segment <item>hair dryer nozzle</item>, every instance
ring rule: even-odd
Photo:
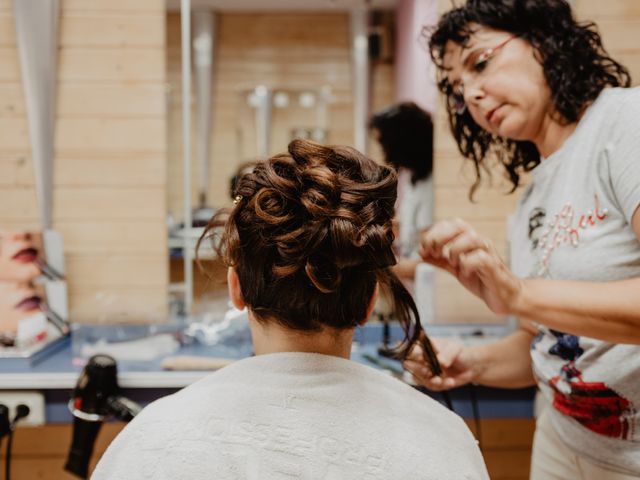
[[[141,410],[140,406],[134,402],[120,395],[120,389],[117,382],[117,367],[116,362],[112,357],[105,355],[96,355],[91,357],[81,373],[73,393],[73,397],[69,403],[69,407],[74,416],[74,426],[72,443],[65,469],[70,472],[82,478],[87,478],[89,462],[92,454],[95,441],[105,417],[112,415],[120,420],[129,421]]]

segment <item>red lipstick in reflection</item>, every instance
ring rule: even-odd
[[[30,263],[35,261],[38,257],[38,250],[34,248],[27,248],[22,250],[21,250],[16,254],[12,257],[12,260],[22,263]]]

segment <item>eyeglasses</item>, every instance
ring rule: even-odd
[[[503,47],[512,40],[518,37],[514,34],[496,46],[482,51],[474,62],[471,68],[471,72],[467,72],[472,76],[475,77],[484,72],[489,64],[489,62],[500,50]],[[463,115],[467,108],[464,97],[464,84],[460,82],[455,84],[449,84],[449,90],[447,93],[449,108],[458,115]]]

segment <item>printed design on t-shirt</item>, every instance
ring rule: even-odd
[[[549,383],[554,392],[553,406],[561,413],[573,418],[590,430],[599,434],[609,437],[628,440],[634,437],[633,420],[636,410],[633,404],[602,382],[585,382],[582,377],[582,373],[575,365],[576,360],[584,353],[584,349],[580,346],[580,337],[553,330],[549,330],[556,338],[556,343],[549,349],[548,353],[561,358],[567,362],[561,368],[559,375],[552,377]]]
[[[542,233],[542,228],[544,225],[544,220],[546,216],[546,210],[542,208],[536,207],[531,212],[529,216],[528,229],[528,237],[531,242],[531,249],[536,250],[538,246],[540,238],[540,234]]]
[[[531,243],[531,250],[535,250],[540,242],[540,236],[543,232],[542,227],[544,227],[544,220],[547,215],[547,211],[543,208],[537,207],[530,211],[532,212],[529,215],[529,229],[528,236]]]
[[[602,208],[599,196],[594,193],[594,207],[581,214],[577,212],[571,203],[567,203],[558,213],[554,215],[547,222],[542,230],[537,226],[537,222],[544,221],[543,213],[544,209],[537,207],[532,210],[529,216],[529,237],[532,241],[534,249],[539,252],[539,262],[533,276],[541,277],[547,275],[552,255],[561,247],[569,245],[577,249],[581,240],[581,233],[585,230],[594,227],[608,217],[608,209]]]

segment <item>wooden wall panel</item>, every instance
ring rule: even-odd
[[[616,60],[626,67],[630,73],[632,81],[632,85],[636,86],[640,85],[640,48],[635,51],[620,51],[612,49],[609,53]],[[640,29],[640,20],[638,23]]]
[[[608,51],[614,49],[619,52],[638,52],[638,43],[629,40],[633,39],[637,34],[640,21],[640,13],[635,19],[632,17],[628,18],[602,17],[597,20],[597,27],[603,39],[603,44]]]
[[[437,189],[435,193],[436,211],[436,219],[456,217],[460,217],[464,219],[472,218],[475,220],[489,220],[502,218],[506,212],[511,212],[515,207],[517,198],[513,195],[507,196],[504,190],[486,187],[479,190],[475,194],[473,202],[468,199],[468,188],[454,188],[442,187]]]
[[[107,12],[111,11],[136,13],[147,12],[158,12],[157,4],[152,1],[146,0],[140,0],[133,2],[129,0],[63,0],[63,6],[66,11],[73,12],[77,11],[84,12],[90,11],[93,12]],[[4,13],[12,11],[12,0],[0,0],[0,12]]]
[[[601,0],[573,0],[573,7],[578,16],[584,19],[594,20],[598,22],[604,18],[612,18],[616,20],[623,20],[633,16],[636,17],[640,16],[640,3],[632,0],[608,0],[605,2]],[[636,43],[631,39],[635,39],[635,33],[629,40],[630,45]]]
[[[19,117],[9,118],[5,117],[0,119],[0,144],[2,147],[3,151],[26,151],[30,149],[28,127],[26,117]]]
[[[70,315],[80,323],[123,324],[142,324],[161,323],[167,320],[167,312],[168,296],[165,288],[161,289],[154,285],[148,287],[130,286],[123,283],[117,287],[105,285],[96,286],[70,285],[69,294],[74,301],[70,306]],[[136,275],[140,273],[126,270],[127,275]],[[163,275],[164,279],[169,275]]]
[[[624,0],[612,0],[604,2],[596,0],[575,0],[573,6],[578,19],[584,21],[588,20],[595,22],[602,36],[604,46],[615,60],[619,61],[630,70],[633,85],[640,85],[640,2]]]
[[[122,84],[87,84],[71,82],[65,82],[59,86],[58,93],[59,104],[58,115],[67,118],[76,116],[117,117],[131,119],[139,117],[162,118],[165,114],[166,96],[166,86],[158,82],[152,83],[129,82]],[[0,113],[3,107],[2,92],[0,88]]]
[[[164,4],[160,4],[155,0],[138,0],[134,1],[128,0],[63,0],[65,9],[69,12],[79,12],[83,13],[90,12],[98,12],[102,14],[110,12],[132,14],[136,15],[141,14],[157,14],[164,9]],[[1,1],[10,1],[8,0],[0,0]]]
[[[71,440],[71,426],[67,424],[52,424],[41,427],[20,427],[14,437],[12,469],[13,476],[18,479],[28,479],[45,478],[49,480],[69,480],[76,478],[62,470]],[[529,478],[530,455],[534,425],[533,419],[485,419],[481,420],[483,453],[490,477],[494,480],[525,480]],[[92,470],[108,446],[125,425],[119,422],[104,424],[97,439],[90,466]],[[473,421],[466,422],[473,433],[476,427]],[[0,460],[3,459],[4,449],[0,453]]]
[[[64,48],[76,46],[88,47],[111,46],[150,46],[162,48],[164,44],[164,12],[158,10],[142,15],[131,15],[127,13],[97,11],[92,13],[80,12],[76,13],[68,10],[63,3],[65,14],[60,19],[60,28],[59,45]],[[15,46],[16,42],[15,28],[11,12],[4,12],[0,10],[0,46]]]
[[[11,46],[15,45],[15,29],[12,15],[8,12],[0,10],[0,46]]]
[[[16,187],[21,188],[30,187],[34,184],[33,169],[29,152],[20,153],[18,152],[13,154],[3,153],[0,157],[0,188],[9,187]]]
[[[0,83],[0,117],[6,117],[11,118],[17,116],[26,115],[22,86],[18,83]],[[2,61],[0,57],[0,66]]]
[[[59,49],[59,67],[58,78],[61,83],[72,81],[88,83],[121,82],[163,84],[165,75],[164,66],[164,56],[159,54],[163,51],[160,47],[154,48],[132,47],[74,47]],[[0,81],[21,82],[21,76],[16,47],[0,47]]]
[[[63,470],[72,436],[71,424],[53,424],[42,427],[20,427],[14,435],[12,470],[12,478],[23,479],[71,480],[78,478]],[[97,438],[89,469],[93,469],[108,446],[125,425],[120,422],[103,424]],[[5,450],[0,451],[0,459],[4,459]]]
[[[69,81],[92,83],[116,82],[147,83],[163,84],[165,77],[165,66],[161,48],[123,47],[97,48],[76,47],[60,50],[59,67],[59,78],[62,83]]]
[[[437,314],[435,323],[498,323],[504,320],[492,313],[483,301],[473,295],[468,293],[457,281],[453,276],[446,272],[438,271],[435,278],[435,307]]]
[[[107,156],[103,152],[101,156],[97,153],[60,156],[57,161],[60,166],[56,178],[56,185],[68,187],[102,187],[109,186],[117,189],[123,187],[150,187],[165,188],[166,178],[164,168],[157,168],[165,161],[163,152],[153,153],[137,153],[129,157],[124,153],[120,155],[114,154]]]
[[[0,214],[1,224],[8,223],[16,224],[22,221],[30,225],[39,219],[36,202],[36,199],[33,188],[21,188],[12,185],[8,186],[3,186],[1,191],[2,195],[0,203]]]
[[[89,14],[68,12],[62,19],[60,26],[61,32],[60,44],[63,48],[75,46],[90,47],[116,46],[127,47],[138,47],[136,46],[164,48],[164,24],[165,16],[163,11],[157,11],[146,15],[115,14],[106,12],[93,13]]]
[[[75,220],[92,223],[97,219],[108,220],[129,220],[133,223],[140,221],[146,222],[165,217],[165,191],[163,187],[83,188],[68,188],[59,188],[54,195],[56,210],[54,217],[56,221],[64,220],[68,221]],[[158,242],[166,243],[166,239],[157,239]],[[166,258],[162,258],[162,263],[166,263]]]
[[[162,117],[154,118],[77,118],[59,118],[56,127],[56,149],[57,153],[78,152],[111,152],[116,153],[129,152],[133,153],[150,152],[161,154],[165,151],[165,145],[163,141],[165,134],[165,121]],[[159,167],[164,168],[160,163]]]
[[[241,93],[262,84],[275,88],[296,89],[315,89],[327,84],[331,86],[334,100],[329,109],[329,142],[334,143],[353,144],[351,75],[348,15],[337,13],[223,14],[218,15],[215,59],[212,154],[211,178],[209,192],[213,206],[228,205],[228,180],[239,164],[255,156],[255,136],[252,112],[243,101]],[[170,89],[169,100],[169,209],[178,216],[182,214],[181,113],[180,46],[179,14],[169,13],[167,27],[167,60]],[[373,70],[373,111],[393,103],[393,74],[392,65],[376,65]],[[281,127],[282,110],[274,113],[274,130],[272,138],[272,153],[284,150],[289,138],[289,131]],[[200,174],[195,158],[195,149],[192,181],[195,186]],[[197,200],[195,187],[192,198]]]
[[[469,190],[475,179],[475,171],[471,161],[463,158],[459,152],[449,128],[444,110],[441,106],[435,115],[434,150],[435,220],[459,217],[473,225],[480,233],[489,237],[503,257],[508,259],[506,217],[514,210],[519,193],[509,194],[510,186],[500,169],[491,168],[491,177],[483,181],[480,188],[475,193],[473,202],[469,198]],[[489,323],[505,321],[501,317],[494,315],[480,300],[465,289],[447,272],[436,272],[435,297],[436,321],[444,323],[461,323],[472,322]]]
[[[166,246],[157,240],[167,234],[164,226],[158,222],[138,220],[134,222],[123,220],[107,220],[97,216],[93,221],[88,221],[81,223],[61,220],[56,223],[56,228],[63,236],[67,249],[79,255],[102,255],[116,252],[120,254],[143,255],[151,254],[155,257],[161,255],[166,255]],[[160,266],[163,262],[158,262]]]
[[[138,0],[134,2],[115,0],[62,0],[61,5],[55,148],[54,199],[54,226],[62,232],[65,244],[72,319],[78,321],[158,321],[167,311],[168,268],[166,230],[166,131],[165,2],[161,0]],[[38,221],[26,109],[17,54],[12,9],[9,0],[0,0],[0,225],[12,228],[37,228]]]
[[[20,82],[20,78],[18,58],[17,52],[15,48],[8,46],[4,47],[0,46],[0,67],[0,82]]]
[[[71,255],[66,258],[67,275],[71,278],[82,278],[86,279],[80,284],[82,289],[90,288],[117,288],[122,286],[122,272],[127,272],[127,287],[152,287],[167,284],[164,276],[165,264],[156,261],[154,257],[141,255],[137,253],[125,254],[106,252],[98,256],[92,253]],[[97,278],[93,273],[97,271],[101,273]],[[75,288],[75,284],[71,283],[70,287]]]

